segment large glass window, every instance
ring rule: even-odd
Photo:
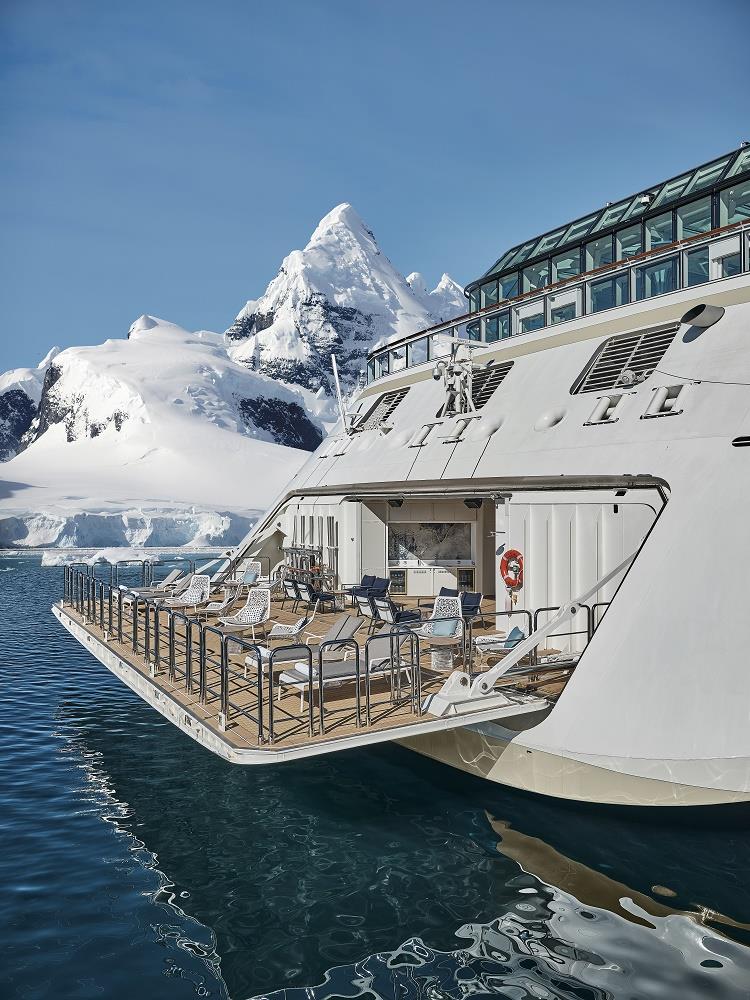
[[[469,311],[473,312],[477,311],[480,307],[480,296],[479,289],[474,289],[470,290],[469,297]]]
[[[545,287],[549,282],[549,261],[545,260],[529,267],[525,268],[522,273],[523,279],[523,293],[533,291]]]
[[[741,253],[736,253],[723,257],[721,260],[721,270],[723,278],[734,276],[741,273]]]
[[[677,286],[677,258],[673,257],[666,260],[662,260],[650,265],[645,265],[636,269],[636,298],[640,300],[663,294],[675,290]]]
[[[426,362],[428,359],[428,342],[427,338],[423,338],[411,342],[407,345],[408,355],[408,363],[410,367],[416,365]]]
[[[486,283],[481,286],[481,308],[497,304],[498,300],[498,285],[497,281],[492,281]]]
[[[574,319],[576,316],[576,306],[575,302],[570,302],[563,305],[550,307],[550,323],[554,324]]]
[[[544,325],[544,315],[543,311],[540,311],[529,316],[519,317],[519,322],[520,332],[523,333],[530,332],[542,328]]]
[[[552,258],[552,283],[568,279],[581,273],[581,248],[577,246],[569,250],[559,254]]]
[[[720,214],[719,225],[724,226],[750,220],[750,179],[746,181],[723,190],[720,194]]]
[[[367,366],[367,379],[368,383],[374,381],[376,377],[375,363],[375,359],[369,359]]]
[[[378,367],[378,376],[388,375],[390,369],[389,360],[389,353],[385,352],[377,357]]]
[[[601,237],[586,244],[585,251],[585,270],[590,271],[609,264],[613,262],[613,241],[611,236]]]
[[[629,300],[628,274],[621,274],[612,277],[591,282],[589,286],[590,292],[591,312],[596,312],[622,305],[627,304]]]
[[[567,243],[579,240],[586,236],[597,218],[598,213],[572,223],[564,235],[562,242]]]
[[[487,343],[493,343],[506,338],[510,337],[510,315],[507,311],[491,317],[484,321],[485,334],[484,338]]]
[[[675,199],[680,196],[686,187],[692,176],[692,173],[690,173],[669,181],[664,184],[656,198],[650,207],[654,209]]]
[[[548,252],[558,244],[565,231],[563,228],[542,237],[534,249],[533,256],[537,256]]]
[[[689,286],[699,285],[709,280],[709,250],[708,246],[702,246],[690,251],[686,255],[686,284]]]
[[[677,239],[686,239],[707,232],[711,229],[711,197],[707,196],[678,208],[676,213],[677,225]]]
[[[611,227],[620,221],[629,205],[631,200],[627,200],[617,204],[606,207],[599,221],[594,228],[593,232]]]
[[[466,329],[466,336],[471,341],[481,341],[481,328],[480,323],[477,319],[477,321],[467,324]]]
[[[727,176],[735,176],[744,172],[750,169],[750,147],[747,147],[739,153]]]
[[[717,181],[731,157],[727,156],[710,164],[704,166],[695,171],[692,180],[684,192],[684,196],[704,189]]]
[[[641,224],[639,223],[621,230],[616,233],[616,259],[619,260],[629,259],[643,252],[643,244],[642,239]]]
[[[527,259],[530,255],[537,241],[536,237],[535,239],[523,245],[508,263],[511,266],[518,266],[518,264]]]
[[[517,273],[505,275],[500,278],[500,299],[506,299],[514,297],[519,294],[519,277]]]
[[[646,250],[650,250],[673,242],[673,222],[671,210],[646,220],[645,224],[646,242]]]
[[[407,365],[407,356],[406,345],[401,345],[395,348],[391,352],[390,371],[395,372],[405,369]]]

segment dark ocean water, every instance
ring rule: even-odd
[[[329,997],[460,998],[740,998],[750,997],[750,927],[750,870],[750,812],[746,809],[663,815],[584,808],[519,794],[463,776],[392,745],[276,767],[232,768],[196,745],[142,703],[64,632],[48,611],[61,586],[61,569],[42,569],[37,558],[0,559],[0,925],[2,932],[0,997],[171,998],[198,996],[245,998],[287,989],[288,1000],[322,1000]]]

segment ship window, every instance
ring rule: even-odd
[[[498,285],[497,281],[491,281],[481,286],[481,308],[487,307],[496,304],[498,301]]]
[[[475,370],[473,377],[472,397],[476,411],[482,409],[505,378],[513,366],[513,362],[506,362],[498,365],[489,365],[482,369]]]
[[[571,393],[595,392],[608,392],[617,387],[629,387],[646,379],[660,363],[677,332],[678,324],[611,338],[598,349],[571,389]]]
[[[567,243],[582,239],[587,234],[598,217],[598,213],[572,223],[566,232],[564,237],[561,243]]]
[[[376,359],[378,366],[378,376],[380,377],[388,374],[390,366],[389,362],[390,362],[389,356],[387,352],[382,352]]]
[[[376,429],[382,425],[393,413],[408,393],[409,387],[386,393],[379,398],[364,417],[353,429],[357,431]]]
[[[646,240],[646,250],[650,250],[673,242],[673,223],[671,210],[649,219],[645,222]]]
[[[547,253],[557,245],[566,229],[562,228],[541,238],[535,247],[532,256],[538,256],[544,253]]]
[[[559,254],[552,258],[552,282],[555,283],[580,274],[581,268],[581,254],[579,246]]]
[[[750,169],[750,147],[741,150],[727,175],[728,176],[735,176],[744,172]]]
[[[611,236],[601,237],[586,244],[585,250],[586,260],[585,270],[590,271],[607,265],[613,263],[613,241]]]
[[[392,372],[396,372],[405,369],[407,365],[407,358],[406,345],[400,345],[391,351],[390,367]]]
[[[375,377],[375,359],[369,359],[367,366],[367,379],[368,383],[374,381]]]
[[[562,305],[551,307],[550,312],[550,323],[554,324],[570,320],[576,318],[576,303],[573,301]]]
[[[476,342],[481,340],[481,329],[480,320],[475,321],[466,325],[466,334],[468,340]]]
[[[529,257],[537,241],[536,236],[533,240],[523,245],[508,263],[513,266],[516,266]]]
[[[546,260],[525,268],[522,273],[523,277],[523,293],[543,288],[549,283],[549,261]]]
[[[741,256],[739,252],[735,254],[727,255],[721,259],[721,277],[730,277],[741,273]]]
[[[627,274],[619,274],[612,277],[591,282],[589,286],[590,302],[590,311],[594,313],[625,304],[629,302],[629,279]]]
[[[521,333],[531,332],[544,327],[544,312],[540,307],[540,311],[530,315],[519,316],[519,325]]]
[[[638,255],[643,251],[641,224],[639,223],[618,231],[616,235],[616,259],[621,260],[628,259]]]
[[[677,239],[685,239],[711,230],[711,197],[707,196],[678,208],[676,213],[677,223]]]
[[[469,296],[469,311],[473,312],[477,311],[480,307],[480,295],[479,290],[475,288],[470,291]]]
[[[719,225],[724,226],[746,221],[750,218],[750,179],[724,190],[720,193],[720,216]]]
[[[423,338],[411,342],[407,345],[408,357],[408,364],[411,366],[422,364],[428,360],[428,338]]]
[[[511,274],[505,275],[500,278],[500,299],[506,299],[514,297],[519,294],[519,280],[517,272]]]
[[[686,255],[686,282],[688,286],[692,286],[704,283],[709,280],[709,250],[708,246],[703,246],[690,251]]]
[[[645,265],[636,269],[636,299],[641,300],[674,291],[677,286],[677,257],[672,257],[649,265]]]
[[[605,209],[601,217],[593,230],[593,232],[610,227],[620,221],[630,203],[630,199],[611,206]]]
[[[510,313],[506,311],[484,320],[485,328],[484,340],[488,343],[493,343],[507,338],[511,335],[510,326]]]
[[[687,195],[705,188],[716,182],[721,175],[728,162],[731,157],[727,156],[704,166],[695,171],[692,180],[685,190],[683,195]]]
[[[669,181],[664,184],[656,198],[650,206],[653,209],[670,202],[678,198],[686,187],[692,176],[692,172]]]

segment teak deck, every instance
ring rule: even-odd
[[[273,750],[300,747],[364,733],[381,732],[426,720],[415,711],[411,685],[402,674],[400,688],[397,675],[370,680],[370,719],[367,723],[363,662],[361,671],[358,726],[356,682],[350,681],[324,687],[322,722],[317,685],[312,693],[312,713],[307,689],[300,712],[300,689],[278,689],[278,676],[293,664],[287,661],[274,666],[273,703],[273,741],[269,740],[269,681],[267,667],[264,671],[260,729],[257,666],[245,668],[246,651],[235,648],[228,653],[229,709],[227,720],[221,718],[219,638],[210,632],[206,634],[207,655],[204,699],[200,698],[197,653],[194,658],[191,691],[187,690],[181,649],[176,678],[170,681],[167,659],[167,614],[163,611],[160,621],[161,666],[156,672],[141,651],[134,653],[130,636],[131,618],[129,610],[123,617],[123,642],[100,628],[98,620],[86,622],[73,606],[57,608],[137,675],[142,683],[150,686],[184,710],[188,732],[192,719],[235,750]],[[564,687],[571,670],[545,668],[537,675],[505,681],[515,688],[550,699],[556,698]],[[421,700],[440,689],[448,674],[431,670],[429,646],[420,649]],[[293,624],[301,615],[277,600],[272,601],[271,623]],[[474,635],[494,631],[494,603],[489,599],[482,604],[487,624],[474,626]],[[324,634],[337,616],[347,612],[317,613],[310,630]],[[256,629],[258,643],[273,649],[287,642],[265,643],[261,630]],[[139,645],[143,644],[145,613],[139,612]],[[364,623],[356,638],[362,645],[368,632]],[[417,607],[415,600],[399,599],[403,606]],[[181,624],[178,629],[180,644],[183,636]],[[242,638],[252,641],[249,630]],[[457,656],[456,667],[462,666]]]

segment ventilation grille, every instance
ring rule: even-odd
[[[572,388],[571,392],[607,391],[617,388],[628,387],[643,381],[658,365],[675,337],[678,326],[612,338],[599,350]]]
[[[408,393],[410,387],[406,387],[387,393],[380,397],[364,418],[353,429],[357,431],[376,429],[387,421]]]
[[[502,382],[512,367],[514,362],[509,362],[501,364],[489,366],[475,373],[473,377],[472,397],[476,410],[482,409]]]

